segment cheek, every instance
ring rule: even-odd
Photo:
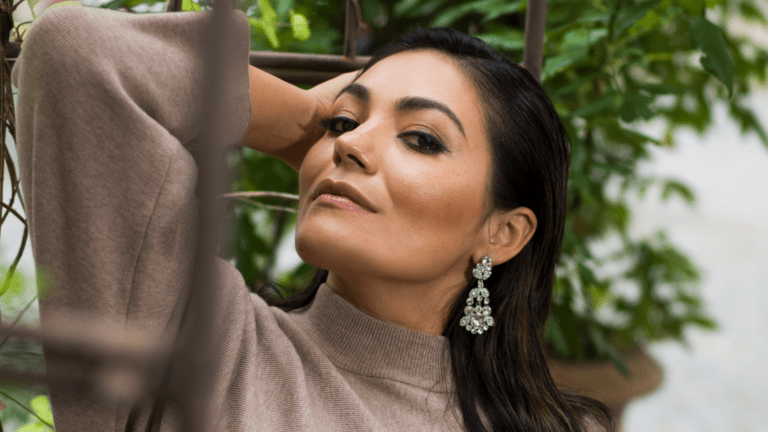
[[[390,189],[394,207],[402,217],[402,225],[412,227],[411,231],[415,238],[421,238],[437,245],[464,241],[466,235],[476,224],[482,212],[483,196],[483,184],[481,174],[476,171],[469,171],[453,169],[427,171],[427,174],[410,176],[404,175],[398,176]],[[426,171],[415,171],[422,173]]]

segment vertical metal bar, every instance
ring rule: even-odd
[[[231,182],[225,161],[225,143],[219,142],[224,134],[222,114],[226,91],[224,84],[224,54],[227,50],[226,44],[229,38],[227,20],[231,18],[232,3],[225,0],[214,0],[212,13],[206,29],[207,35],[205,49],[205,76],[201,102],[206,109],[201,111],[200,160],[198,170],[201,199],[197,221],[197,239],[194,274],[187,313],[185,317],[185,332],[179,342],[190,370],[186,371],[191,382],[184,390],[182,408],[184,418],[182,431],[205,432],[213,425],[208,418],[213,376],[207,372],[213,370],[214,354],[213,312],[218,310],[218,296],[214,288],[217,282],[214,266],[214,258],[223,233],[224,210],[216,198],[226,192]]]
[[[541,76],[543,53],[543,46],[545,30],[546,12],[546,0],[529,0],[526,12],[525,29],[525,42],[522,66],[526,68],[534,77],[537,81],[541,82]]]
[[[355,58],[356,52],[357,34],[362,20],[360,7],[357,0],[347,0],[346,7],[345,35],[344,42],[344,55],[347,59],[352,60]]]
[[[180,0],[168,0],[166,6],[165,12],[178,12],[182,10],[182,1]]]

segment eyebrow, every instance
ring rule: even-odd
[[[462,124],[452,110],[444,104],[438,101],[428,98],[412,96],[399,99],[395,105],[395,111],[413,111],[426,110],[430,109],[439,111],[445,114],[455,123],[462,135],[467,138]],[[370,90],[366,87],[358,83],[352,83],[341,90],[334,100],[338,99],[343,93],[348,93],[366,103],[370,103],[371,95]]]

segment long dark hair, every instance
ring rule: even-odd
[[[405,51],[428,49],[449,55],[472,81],[485,108],[484,116],[486,133],[490,141],[492,165],[486,189],[487,217],[495,210],[512,210],[521,206],[530,208],[536,216],[538,224],[534,236],[515,258],[493,267],[492,275],[485,283],[490,292],[491,305],[496,325],[481,335],[474,335],[459,326],[464,312],[464,301],[456,301],[443,334],[449,341],[453,382],[457,384],[454,393],[462,412],[465,429],[472,432],[488,430],[481,419],[481,414],[492,431],[587,431],[586,422],[594,421],[609,430],[613,428],[610,412],[604,405],[594,400],[560,392],[550,375],[541,336],[543,327],[550,310],[556,263],[559,258],[563,236],[570,151],[568,138],[554,108],[540,85],[528,71],[495,51],[481,40],[448,28],[415,29],[377,52],[358,76],[386,57]],[[328,271],[319,268],[303,293],[289,299],[267,299],[272,304],[287,310],[302,307],[312,301],[320,285],[327,280]],[[462,300],[477,283],[472,277],[457,300]]]

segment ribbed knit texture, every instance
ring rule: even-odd
[[[171,340],[182,331],[192,272],[197,201],[195,194],[197,175],[195,161],[186,149],[199,133],[194,110],[199,110],[204,22],[211,12],[136,14],[86,7],[61,6],[47,11],[29,30],[23,51],[13,70],[12,81],[19,91],[17,143],[21,180],[36,265],[53,277],[51,289],[40,294],[41,325],[45,330],[63,326],[57,318],[63,314],[73,319],[84,334],[106,329],[144,332],[140,342],[150,344]],[[449,402],[450,377],[441,377],[447,352],[447,339],[393,326],[364,314],[323,284],[311,306],[288,314],[270,306],[247,290],[239,271],[219,258],[217,265],[220,308],[216,312],[216,365],[210,372],[215,377],[207,407],[214,422],[212,431],[434,431],[459,430],[461,415]],[[50,386],[56,432],[147,430],[157,400],[141,404],[123,403],[77,392],[66,386]],[[245,134],[250,116],[248,69],[249,29],[245,14],[232,10],[231,44],[227,55],[227,134],[221,144],[236,143]],[[159,417],[162,431],[180,431],[181,419],[174,407],[167,407]],[[56,374],[79,361],[44,353],[47,371]],[[184,358],[174,359],[172,382],[184,382]]]

